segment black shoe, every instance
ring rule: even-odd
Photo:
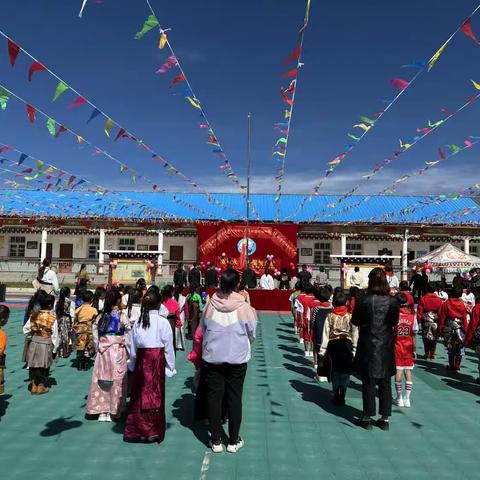
[[[365,429],[366,430],[372,430],[372,424],[371,419],[365,419],[361,418],[356,421],[356,425]]]
[[[384,419],[380,419],[377,421],[377,425],[381,430],[386,431],[390,430],[389,429],[389,421],[383,420]]]

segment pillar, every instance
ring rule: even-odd
[[[105,231],[104,229],[100,229],[99,249],[98,256],[98,270],[99,274],[103,274],[104,272],[104,253],[103,253],[105,249]]]
[[[48,234],[46,229],[43,229],[41,235],[41,243],[40,258],[40,262],[41,262],[46,258],[47,254],[47,242]]]
[[[408,278],[408,230],[409,229],[405,230],[402,247],[402,280],[407,280]]]
[[[162,252],[158,254],[157,269],[157,274],[158,276],[162,275],[163,254],[164,248],[164,232],[162,231],[158,231],[158,252]]]
[[[464,240],[464,251],[467,255],[468,254],[470,253],[470,237],[465,237]]]
[[[342,234],[341,237],[341,256],[346,256],[346,244],[347,236],[346,234]]]

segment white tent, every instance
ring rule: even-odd
[[[413,265],[429,265],[434,269],[456,270],[467,269],[478,267],[480,267],[480,258],[466,253],[449,243],[447,243],[426,255],[415,259],[410,262]]]

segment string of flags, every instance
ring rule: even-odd
[[[286,67],[295,61],[295,68],[288,69],[280,78],[289,80],[288,86],[280,88],[280,97],[284,105],[283,115],[284,121],[275,124],[274,127],[279,133],[275,141],[272,154],[275,162],[275,173],[274,180],[277,184],[275,200],[274,200],[277,205],[276,222],[280,220],[282,189],[285,172],[285,168],[288,150],[288,145],[291,131],[291,127],[298,84],[298,75],[300,70],[303,65],[302,61],[302,52],[306,27],[308,26],[311,0],[307,0],[303,25],[300,29],[296,47],[286,60],[282,63],[282,67]]]
[[[358,145],[373,129],[384,116],[402,96],[408,89],[412,87],[420,75],[427,71],[429,73],[447,46],[458,33],[461,32],[471,39],[474,43],[479,44],[471,25],[471,21],[480,8],[480,3],[472,12],[436,51],[429,59],[416,60],[412,63],[400,66],[403,69],[413,69],[415,72],[411,79],[407,80],[400,78],[394,78],[390,80],[390,84],[398,91],[392,99],[387,99],[383,101],[386,105],[385,107],[371,115],[361,115],[357,123],[351,128],[358,129],[354,133],[348,132],[348,136],[350,141],[341,152],[328,162],[323,175],[313,188],[311,192],[305,196],[300,202],[296,210],[287,216],[285,220],[289,220],[297,216],[314,196],[319,195],[321,188],[324,183],[354,150]]]
[[[53,95],[52,102],[56,102],[68,92],[74,94],[74,100],[69,102],[67,106],[70,110],[85,106],[90,109],[87,124],[99,118],[103,118],[103,131],[106,137],[116,142],[122,139],[133,141],[142,151],[150,154],[153,160],[162,162],[165,172],[182,180],[207,197],[207,201],[241,218],[240,214],[231,210],[206,191],[200,187],[198,183],[184,174],[169,161],[155,151],[143,141],[129,131],[64,80],[37,59],[29,52],[19,45],[4,32],[0,29],[0,35],[6,39],[10,63],[14,68],[20,51],[33,61],[28,74],[29,79],[33,80],[35,72],[46,71],[58,82]],[[66,131],[65,127],[52,118],[48,118],[46,126],[52,137],[57,138]],[[144,176],[138,176],[136,171],[118,160],[121,174],[129,174],[132,184],[136,183],[137,179],[146,180]],[[0,86],[0,110],[6,110],[11,93]],[[31,123],[35,123],[37,110],[34,106],[26,104],[28,118]],[[157,192],[165,191],[155,182],[149,182],[151,188]],[[106,154],[102,149],[96,148],[97,154]],[[83,137],[78,136],[79,143],[83,143]],[[116,133],[112,132],[114,126],[117,130]]]

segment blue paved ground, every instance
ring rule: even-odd
[[[121,424],[107,424],[84,420],[84,410],[90,372],[77,372],[68,360],[63,360],[53,368],[52,375],[56,383],[48,395],[34,398],[27,392],[26,371],[21,369],[20,358],[24,337],[20,334],[21,310],[16,310],[8,328],[10,339],[7,374],[7,393],[0,405],[0,475],[2,479],[126,479],[231,479],[280,480],[296,478],[341,479],[478,479],[478,456],[480,387],[473,382],[477,361],[471,352],[467,357],[464,371],[456,377],[445,376],[443,346],[439,361],[427,367],[423,363],[416,370],[412,409],[395,408],[390,432],[360,430],[352,424],[354,417],[360,413],[361,401],[358,381],[354,381],[348,396],[349,406],[340,409],[331,405],[329,387],[315,383],[309,361],[303,357],[293,336],[288,315],[261,315],[261,322],[245,389],[243,435],[247,446],[237,455],[226,454],[212,455],[206,447],[207,431],[192,423],[191,365],[180,355],[178,362],[178,376],[167,383],[167,409],[168,429],[165,442],[161,445],[123,444]]]

